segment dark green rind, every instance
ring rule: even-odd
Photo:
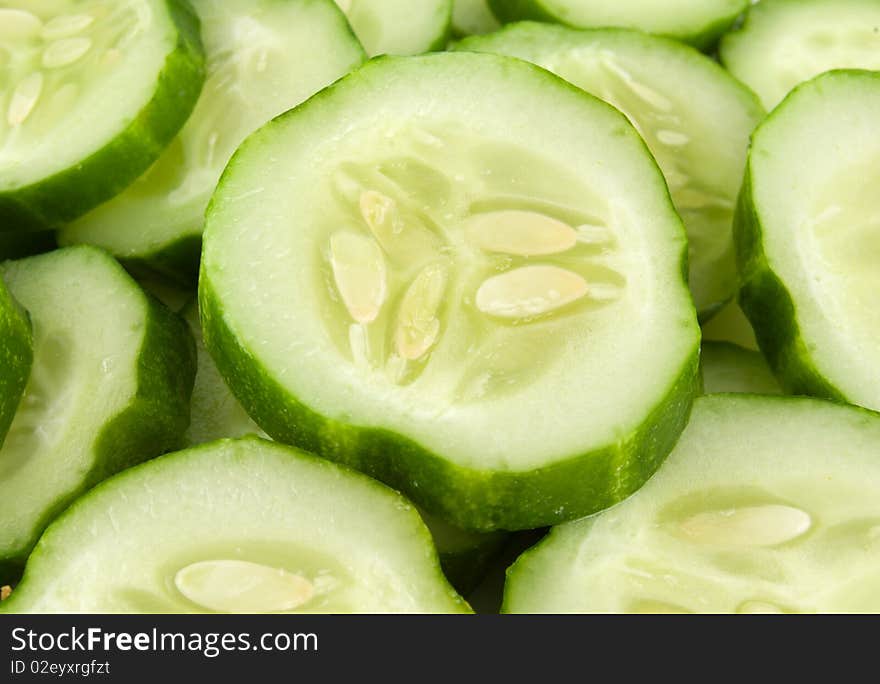
[[[141,254],[134,258],[119,257],[124,266],[138,278],[160,278],[169,281],[179,288],[194,289],[197,285],[202,242],[201,234],[190,234],[181,236],[159,247],[154,252]]]
[[[80,216],[119,193],[139,177],[160,155],[187,120],[197,101],[205,78],[204,54],[201,41],[198,17],[186,0],[164,0],[178,30],[178,41],[175,48],[167,57],[156,84],[153,97],[128,125],[103,147],[78,163],[45,179],[27,186],[0,192],[0,231],[55,229]]]
[[[34,576],[39,577],[39,565],[44,562],[51,565],[53,535],[63,533],[63,525],[67,518],[75,516],[80,509],[88,505],[89,499],[109,488],[115,487],[129,480],[136,480],[144,470],[162,467],[171,459],[198,458],[201,453],[209,453],[217,444],[235,442],[244,446],[250,443],[268,445],[279,452],[288,452],[290,458],[307,459],[325,469],[339,469],[338,465],[332,464],[309,453],[284,445],[278,445],[255,436],[248,436],[235,440],[222,440],[166,455],[154,460],[131,467],[100,483],[84,496],[80,497],[48,526],[33,549],[21,580],[10,598],[0,605],[0,614],[27,613],[26,603],[31,581]],[[422,530],[421,539],[427,547],[434,548],[430,533],[418,513],[403,496],[380,483],[364,476],[359,472],[343,469],[348,477],[358,480],[362,486],[369,486],[384,496],[399,499],[400,515],[407,515],[413,518],[413,524]],[[449,587],[449,593],[455,602],[459,604],[462,613],[472,613],[468,604]],[[447,584],[438,559],[436,577],[437,581]],[[247,458],[246,454],[235,454],[238,461]]]
[[[547,9],[540,0],[488,0],[489,8],[502,23],[509,23],[524,20],[529,20],[566,25],[575,28],[606,28],[605,26],[577,25],[568,22]],[[747,0],[742,0],[741,8],[729,15],[720,16],[714,21],[685,33],[669,33],[659,34],[673,39],[687,43],[703,51],[710,51],[719,40],[736,22],[748,6]],[[632,25],[620,28],[640,29],[640,27]]]
[[[543,468],[520,472],[481,470],[459,466],[403,436],[384,429],[353,426],[318,414],[279,384],[251,351],[241,346],[225,318],[208,274],[203,267],[200,282],[200,306],[205,343],[225,380],[249,415],[272,437],[359,470],[405,493],[423,508],[462,528],[485,531],[532,529],[582,517],[609,507],[633,493],[652,475],[675,444],[686,423],[698,385],[699,340],[683,364],[673,385],[641,425],[627,434],[622,434],[616,444],[593,452],[568,455]]]
[[[54,231],[42,231],[40,232],[0,232],[0,262],[8,260],[15,260],[51,251],[58,247],[57,236]]]
[[[33,359],[33,339],[30,321],[26,313],[13,298],[0,277],[0,446],[1,448],[12,421],[28,380]]]
[[[739,296],[739,303],[753,327],[760,348],[784,390],[789,394],[806,394],[851,403],[841,391],[826,380],[813,363],[808,344],[803,338],[798,324],[796,306],[789,291],[770,265],[763,248],[763,228],[752,198],[752,159],[750,155],[734,219],[734,236],[737,258],[742,284]]]
[[[439,557],[443,572],[449,581],[461,595],[468,595],[474,590],[487,574],[492,563],[501,554],[509,539],[509,535],[502,533],[491,533],[478,545],[464,551],[447,552],[439,551]]]
[[[183,435],[189,425],[190,399],[196,371],[196,353],[195,344],[186,322],[140,288],[109,255],[93,247],[83,246],[68,248],[40,258],[53,258],[72,250],[89,250],[99,258],[109,260],[143,297],[146,311],[143,339],[138,357],[136,394],[128,406],[108,422],[96,436],[93,449],[95,457],[92,467],[84,476],[80,486],[70,492],[45,513],[36,526],[38,531],[26,547],[13,550],[0,549],[0,582],[9,582],[17,579],[42,531],[75,500],[98,483],[120,471],[183,446]]]

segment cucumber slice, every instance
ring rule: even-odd
[[[415,55],[444,48],[450,36],[452,5],[452,0],[420,0],[416,2],[409,0],[336,0],[337,4],[347,16],[354,31],[370,57],[381,54],[404,55]]]
[[[875,0],[763,0],[750,8],[742,26],[724,37],[719,48],[721,60],[731,73],[749,86],[760,98],[768,110],[773,108],[798,84],[826,71],[842,68],[880,69],[880,4]]]
[[[33,338],[30,321],[26,313],[11,296],[0,276],[0,446],[1,448],[20,401],[28,379],[33,359]]]
[[[251,437],[223,441],[160,458],[109,479],[78,502],[46,532],[30,559],[23,580],[1,610],[10,613],[52,612],[231,613],[304,612],[350,613],[355,612],[468,612],[468,606],[444,580],[429,534],[415,509],[402,496],[361,475],[293,449]]]
[[[501,25],[490,9],[487,0],[453,0],[451,22],[452,33],[459,37],[489,33],[500,29]]]
[[[505,54],[538,64],[623,111],[640,132],[666,177],[674,203],[685,223],[689,240],[690,286],[701,318],[708,318],[733,296],[738,284],[732,234],[733,214],[745,164],[749,135],[763,117],[763,110],[753,95],[711,59],[681,44],[633,31],[611,29],[592,31],[581,31],[526,21],[490,35],[465,39],[455,49]],[[701,97],[693,97],[696,88]]]
[[[659,3],[654,0],[487,0],[496,17],[505,22],[528,20],[557,23],[577,28],[594,28],[613,27],[632,28],[681,40],[701,48],[711,47],[748,6],[750,0],[669,0]]]
[[[83,214],[123,190],[153,163],[185,122],[197,100],[204,78],[204,66],[197,19],[185,0],[6,0],[0,8],[0,231],[54,228]]]
[[[196,343],[198,366],[192,396],[190,424],[185,436],[185,445],[193,446],[225,438],[233,438],[249,435],[265,436],[264,432],[253,422],[229,390],[204,345],[197,302],[193,300],[181,311],[190,328]]]
[[[722,342],[712,342],[703,340],[701,352],[701,364],[705,394],[723,393],[781,394],[782,390],[764,358],[759,352],[747,349],[734,344]]]
[[[237,146],[254,129],[343,75],[363,60],[364,53],[338,9],[328,0],[193,0],[200,17],[209,71],[204,91],[189,121],[157,163],[126,191],[61,231],[61,244],[89,243],[105,248],[139,272],[150,271],[193,285],[197,274],[205,207],[226,163]]]
[[[529,613],[590,612],[697,612],[701,613],[880,612],[880,416],[872,412],[808,398],[718,395],[696,400],[690,424],[662,469],[634,496],[609,512],[554,529],[546,541],[523,555],[509,570],[504,605],[506,612]]]
[[[822,396],[880,409],[880,313],[875,300],[880,287],[880,250],[876,214],[880,204],[875,192],[880,145],[876,114],[880,108],[880,74],[863,71],[829,72],[797,88],[755,132],[735,230],[743,284],[739,303],[752,323],[762,350],[782,385],[792,393]]]
[[[529,529],[602,509],[636,490],[661,462],[682,429],[697,382],[698,324],[683,276],[686,239],[660,173],[637,134],[619,112],[543,70],[517,60],[483,54],[443,53],[420,57],[376,59],[251,137],[231,161],[208,212],[199,299],[206,344],[228,384],[251,416],[270,436],[356,467],[401,490],[432,513],[468,530]]]
[[[736,300],[732,300],[720,311],[708,321],[702,325],[702,335],[704,341],[730,342],[746,349],[755,351],[759,349],[752,327]]]
[[[189,401],[195,367],[193,344],[184,322],[147,296],[113,259],[99,250],[81,246],[2,265],[0,271],[14,296],[29,310],[34,325],[34,363],[29,382],[0,454],[0,581],[8,581],[21,567],[44,527],[79,494],[114,472],[178,446],[189,419]]]

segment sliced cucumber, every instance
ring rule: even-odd
[[[720,311],[708,321],[702,325],[702,331],[703,341],[707,340],[719,342],[729,342],[756,352],[759,348],[752,327],[736,300],[732,300]]]
[[[151,613],[221,612],[230,613],[303,612],[468,612],[468,606],[445,581],[428,532],[415,509],[400,495],[365,477],[293,449],[252,437],[234,441],[226,440],[164,457],[117,475],[81,499],[46,532],[29,561],[23,581],[2,608],[3,612],[134,612]]]
[[[749,0],[669,0],[659,3],[655,0],[487,0],[495,16],[506,22],[532,20],[562,24],[577,28],[596,28],[613,27],[632,28],[681,40],[701,48],[711,47],[749,5]]]
[[[460,37],[489,33],[497,30],[502,26],[490,9],[487,0],[453,0],[451,24],[453,34]]]
[[[880,287],[880,238],[877,215],[880,205],[875,189],[879,177],[880,131],[877,127],[877,113],[880,109],[880,74],[863,71],[828,72],[797,88],[755,132],[737,220],[737,244],[743,281],[740,304],[752,323],[762,350],[785,388],[793,393],[823,396],[880,409],[880,311],[875,302]]]
[[[229,390],[204,345],[197,302],[193,300],[182,312],[190,328],[196,343],[198,366],[192,396],[190,424],[185,436],[185,444],[193,446],[225,438],[233,438],[249,435],[265,436],[264,432],[253,422]]]
[[[459,43],[456,49],[503,54],[534,62],[623,111],[642,135],[665,174],[675,205],[684,221],[689,237],[690,286],[701,318],[709,316],[734,295],[738,282],[732,236],[733,214],[745,164],[749,135],[763,116],[763,109],[752,94],[709,58],[692,49],[672,41],[627,30],[580,31],[544,24],[525,22],[507,27],[498,33],[467,39]]]
[[[452,5],[452,0],[359,0],[336,0],[337,5],[344,11],[358,38],[370,56],[382,54],[403,55],[415,55],[444,48],[450,36]]]
[[[880,3],[875,0],[763,0],[750,8],[743,26],[725,36],[720,46],[720,56],[724,64],[733,74],[756,92],[768,110],[776,106],[790,90],[798,84],[826,71],[842,68],[880,69]]]
[[[0,446],[1,448],[20,401],[28,379],[33,359],[33,338],[30,321],[26,313],[12,297],[0,276]]]
[[[878,414],[815,399],[719,395],[695,401],[692,418],[678,445],[658,474],[625,503],[603,514],[554,529],[548,539],[521,557],[509,571],[504,603],[507,612],[697,612],[701,613],[880,612],[880,418]]]
[[[195,104],[204,79],[204,65],[197,18],[184,0],[6,0],[0,8],[0,231],[53,228],[78,217],[123,190],[153,163],[185,122]]]
[[[256,128],[330,83],[364,60],[363,51],[332,0],[192,0],[201,20],[209,71],[204,91],[189,121],[157,163],[127,190],[61,231],[61,244],[87,243],[101,246],[137,269],[153,270],[165,276],[193,282],[197,271],[205,207],[227,161],[240,142]]]
[[[766,361],[760,352],[746,349],[733,343],[703,341],[701,352],[701,364],[705,394],[722,393],[782,394],[782,392]]]
[[[405,492],[421,506],[461,527],[479,530],[531,528],[578,517],[613,504],[641,486],[677,440],[696,388],[699,329],[683,276],[686,239],[661,175],[637,134],[619,112],[548,73],[518,60],[481,54],[445,53],[421,57],[376,59],[251,137],[233,158],[209,208],[199,291],[205,342],[226,381],[252,417],[270,436],[356,467]]]
[[[9,580],[21,567],[44,527],[80,493],[114,472],[178,446],[187,425],[195,362],[193,345],[184,322],[147,296],[111,257],[95,249],[80,246],[0,266],[0,270],[14,296],[29,310],[34,328],[34,364],[25,393],[0,454],[0,581]]]

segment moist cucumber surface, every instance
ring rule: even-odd
[[[34,362],[26,390],[0,452],[0,581],[14,579],[44,527],[81,492],[118,470],[178,447],[187,424],[195,361],[192,341],[184,322],[147,296],[113,259],[99,250],[82,246],[5,264],[0,269],[13,295],[29,311],[34,332]]]
[[[711,47],[749,5],[748,0],[667,0],[661,3],[654,0],[487,0],[495,15],[504,22],[530,20],[557,23],[578,28],[593,28],[616,27],[632,28],[675,38],[702,48]]]
[[[77,217],[122,191],[155,161],[189,116],[204,81],[204,65],[197,18],[184,0],[5,0],[0,7],[0,231],[54,228]]]
[[[415,55],[444,48],[450,35],[453,0],[387,0],[335,0],[337,5],[342,9],[358,38],[371,57],[380,54],[403,55]]]
[[[704,341],[701,347],[701,365],[703,380],[704,394],[725,393],[782,394],[779,384],[760,352],[744,348],[731,343]]]
[[[24,579],[2,608],[3,612],[136,612],[145,613],[392,612],[469,613],[469,607],[444,580],[429,533],[413,506],[400,495],[361,475],[293,449],[252,437],[222,441],[163,457],[124,472],[101,485],[77,502],[46,532],[28,562]]]
[[[679,43],[633,31],[615,29],[580,31],[547,24],[524,22],[487,36],[476,37],[459,42],[456,49],[503,54],[534,62],[609,103],[625,113],[643,137],[665,175],[675,205],[686,226],[689,240],[689,283],[701,318],[709,317],[731,298],[738,285],[732,234],[733,215],[747,154],[749,136],[764,114],[755,97],[711,59]]]
[[[498,30],[502,26],[490,9],[487,0],[453,0],[451,22],[453,34],[460,37],[471,35],[483,34]]]
[[[27,314],[13,298],[0,277],[0,343],[0,408],[0,448],[2,446],[29,377],[33,356],[33,337],[30,321]]]
[[[704,341],[727,342],[755,351],[759,349],[751,324],[746,317],[737,300],[732,300],[715,315],[702,325],[702,336]]]
[[[720,57],[727,69],[756,92],[768,110],[776,106],[791,89],[823,72],[839,68],[880,69],[880,4],[875,0],[763,0],[750,8],[743,25],[725,36],[720,45]]]
[[[755,132],[737,218],[736,237],[743,283],[739,302],[754,327],[761,349],[785,388],[793,393],[823,396],[880,409],[880,312],[874,298],[880,287],[880,237],[876,215],[880,207],[875,191],[880,145],[876,116],[880,103],[880,74],[864,71],[834,71],[797,87]]]
[[[401,490],[429,511],[470,530],[523,529],[578,517],[613,504],[638,488],[660,463],[682,429],[696,385],[699,330],[683,274],[686,239],[660,173],[635,131],[619,112],[552,75],[520,61],[491,55],[448,53],[421,57],[376,59],[251,137],[232,160],[209,208],[199,297],[206,344],[225,379],[250,415],[270,436],[356,467]]]
[[[546,541],[524,554],[508,572],[504,607],[507,612],[540,613],[575,612],[686,612],[715,613],[880,612],[880,416],[872,412],[809,398],[718,395],[696,400],[692,418],[678,445],[654,478],[625,503],[597,516],[555,528]]]
[[[86,243],[101,246],[125,261],[176,279],[193,281],[198,268],[200,241],[206,205],[227,161],[243,139],[263,123],[300,102],[359,64],[365,55],[341,13],[330,0],[192,0],[200,18],[207,59],[207,81],[190,119],[159,160],[126,191],[60,231],[62,244]]]
[[[193,446],[220,439],[254,435],[266,438],[265,433],[252,421],[228,388],[204,346],[197,302],[193,301],[182,312],[189,325],[196,342],[198,366],[192,397],[190,425],[185,436],[186,444]],[[455,587],[464,594],[471,590],[481,578],[488,565],[507,540],[507,535],[499,532],[479,533],[461,529],[447,523],[440,518],[420,511],[436,545],[444,573]]]

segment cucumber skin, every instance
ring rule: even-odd
[[[569,25],[558,16],[548,11],[544,6],[541,0],[487,0],[494,15],[503,23],[509,23],[524,20],[530,20]],[[734,24],[748,6],[748,2],[743,0],[739,9],[733,14],[720,17],[713,22],[705,25],[695,32],[684,34],[665,33],[661,35],[684,42],[704,51],[711,51],[719,40]],[[599,27],[584,27],[571,25],[575,28],[601,28]]]
[[[54,229],[80,216],[113,197],[134,182],[160,155],[185,123],[196,104],[205,79],[205,58],[201,40],[199,19],[187,0],[163,0],[178,30],[178,41],[175,48],[167,57],[159,78],[156,94],[127,126],[106,145],[79,163],[29,186],[0,192],[0,231],[34,231]]]
[[[196,347],[188,326],[182,318],[168,309],[151,295],[143,292],[147,312],[145,329],[137,364],[137,390],[129,405],[104,426],[93,442],[94,463],[78,488],[70,492],[47,511],[36,526],[37,532],[26,547],[0,557],[0,582],[8,583],[19,578],[29,555],[46,527],[74,501],[87,491],[115,473],[183,446],[183,435],[189,424],[190,400],[196,372]],[[87,250],[100,254],[102,258],[113,258],[97,248],[82,246],[67,249]],[[121,266],[116,266],[128,278]]]
[[[813,363],[807,344],[800,332],[795,304],[787,288],[771,267],[763,248],[763,228],[753,200],[751,161],[750,157],[746,170],[745,178],[738,200],[734,221],[734,238],[738,266],[742,282],[739,298],[740,306],[753,326],[759,347],[787,394],[806,394],[852,404],[841,391],[826,380]]]
[[[178,459],[209,451],[217,444],[232,442],[265,444],[290,450],[289,446],[276,444],[256,436],[250,435],[237,439],[226,439],[185,449],[181,451],[165,455],[151,463],[139,463],[97,484],[92,491],[77,499],[52,522],[33,549],[28,567],[33,564],[34,558],[38,563],[44,554],[51,554],[51,545],[47,548],[43,540],[54,527],[60,525],[65,517],[75,514],[76,509],[94,493],[118,481],[137,476],[141,470],[147,467],[156,467],[168,459]],[[382,491],[384,495],[396,497],[400,502],[401,514],[411,515],[419,523],[421,530],[421,541],[433,550],[438,559],[436,579],[445,584],[450,585],[442,571],[430,532],[410,502],[397,492],[355,471],[347,474],[374,488]],[[10,598],[0,604],[0,614],[19,614],[28,612],[27,604],[18,605],[29,598],[25,593],[29,576],[27,570],[21,575],[21,580]],[[456,605],[458,613],[469,614],[473,612],[468,603],[449,586],[450,598]],[[292,457],[322,461],[322,465],[331,468],[337,466],[316,458],[314,454],[293,448],[295,453]],[[236,460],[244,460],[246,455],[237,453]]]
[[[440,563],[444,574],[452,586],[463,596],[470,594],[479,584],[486,575],[492,562],[499,556],[509,540],[509,535],[502,533],[492,535],[475,547],[463,551],[445,552],[439,552]]]
[[[58,248],[57,236],[54,231],[41,231],[39,232],[0,232],[0,262],[7,260],[15,260],[52,251]]]
[[[33,359],[33,336],[30,320],[26,312],[14,299],[0,277],[0,447],[1,447],[14,417],[17,407],[28,381]]]
[[[260,363],[237,339],[225,320],[222,307],[203,264],[199,293],[205,344],[225,380],[249,415],[275,440],[298,447],[359,470],[399,490],[432,513],[459,527],[479,531],[535,529],[582,517],[610,507],[633,493],[653,474],[671,450],[687,422],[693,400],[699,390],[699,338],[668,392],[639,427],[620,437],[615,445],[592,452],[571,455],[547,466],[528,471],[485,471],[456,465],[406,437],[385,429],[353,426],[316,413],[280,385]]]

